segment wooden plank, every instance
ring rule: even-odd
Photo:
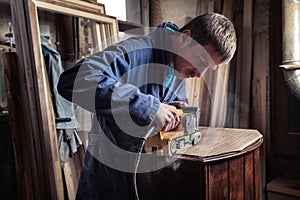
[[[261,132],[266,134],[267,110],[266,106],[267,104],[267,99],[266,101],[267,93],[267,79],[266,81],[267,75],[267,71],[266,73],[267,65],[267,51],[266,53],[267,45],[267,37],[266,33],[259,33],[261,34],[256,34],[254,37],[254,46],[255,52],[254,50],[253,67],[253,84],[252,82],[253,89],[252,93],[253,99],[252,98],[253,109],[253,113],[255,113],[255,116],[253,116],[252,121],[252,126],[255,127]]]
[[[246,155],[245,156],[245,162],[244,166],[245,174],[245,186],[244,184],[245,190],[244,189],[245,193],[244,199],[247,200],[253,200],[254,198],[254,185],[253,187],[254,179],[254,171],[253,154],[252,152]]]
[[[203,77],[199,77],[201,78],[196,78],[196,80],[195,84],[199,84],[199,98],[200,96],[199,102],[198,104],[201,109],[200,105],[201,107],[203,99],[202,96],[203,98],[203,96],[205,84]]]
[[[208,87],[207,82],[203,81],[202,93],[202,97],[200,109],[201,109],[200,120],[200,125],[203,126],[210,126],[211,112],[211,96]]]
[[[72,172],[71,165],[73,165],[74,164],[72,160],[68,160],[68,162],[66,162],[63,169],[64,178],[66,185],[68,199],[75,199],[76,195],[77,187],[76,183],[78,184],[74,176],[73,170]]]
[[[267,121],[268,123],[267,104],[267,62],[268,58],[267,51],[267,32],[256,34],[254,36],[254,47],[253,70],[252,94],[252,102],[253,108],[251,120],[251,126],[257,129],[263,134],[266,139],[267,135]],[[266,162],[265,164],[266,156],[266,144],[261,149],[260,161],[261,171],[261,175],[262,179],[260,183],[260,187],[265,187],[266,183]]]
[[[16,82],[25,82],[25,85],[17,88],[21,89],[14,92],[20,92],[20,98],[17,99],[19,103],[23,105],[22,109],[24,109],[23,114],[21,109],[19,115],[16,116],[12,114],[13,119],[18,119],[19,116],[23,123],[28,125],[23,129],[23,134],[19,134],[18,129],[15,135],[20,136],[20,138],[16,137],[16,139],[21,139],[23,135],[29,135],[21,142],[23,143],[18,143],[19,149],[18,148],[15,155],[17,171],[18,193],[25,199],[36,199],[39,197],[40,189],[43,185],[43,182],[40,183],[41,187],[37,187],[37,171],[35,170],[36,162],[35,158],[32,152],[34,151],[32,141],[33,135],[29,132],[33,129],[30,121],[31,117],[31,111],[29,106],[30,102],[26,85],[25,78],[25,74],[26,72],[24,68],[25,64],[29,65],[29,59],[23,53],[22,49],[28,46],[26,34],[24,34],[23,30],[26,30],[25,15],[23,11],[20,12],[19,8],[23,8],[23,1],[19,0],[20,1],[12,1],[11,4],[12,22],[15,34],[19,36],[15,38],[15,40],[17,47],[17,57],[18,61],[17,70],[19,78]],[[23,145],[24,145],[29,146],[25,150]],[[32,190],[36,186],[36,190]],[[21,174],[18,174],[19,169]],[[33,173],[29,172],[33,171]]]
[[[193,88],[192,86],[193,82],[193,78],[190,78],[186,79],[185,89],[186,91],[186,96],[188,100],[188,106],[192,106],[193,104],[192,92]]]
[[[25,4],[28,10],[28,20],[27,24],[28,28],[28,36],[29,46],[28,47],[33,49],[28,56],[31,60],[31,66],[26,66],[31,68],[33,73],[31,74],[32,82],[35,88],[35,90],[33,94],[35,98],[37,115],[31,120],[37,120],[38,122],[37,126],[35,127],[37,132],[35,137],[39,138],[40,143],[36,149],[36,154],[39,154],[40,159],[45,158],[44,166],[40,172],[44,174],[46,182],[46,187],[48,184],[47,192],[49,189],[49,195],[54,199],[63,197],[62,177],[58,150],[57,135],[52,101],[51,94],[47,77],[46,70],[44,66],[44,58],[42,54],[41,47],[37,14],[37,10],[36,6],[32,0],[27,0]]]
[[[201,103],[205,100],[202,97],[204,96],[205,88],[205,83],[203,77],[199,77],[201,78],[196,78],[196,80],[195,84],[199,84],[199,98],[198,107],[200,108],[200,114],[201,112],[202,112],[201,108],[205,108],[200,106],[204,105]],[[201,117],[201,113],[200,115],[200,119]],[[203,110],[204,112],[204,109]],[[208,123],[207,124],[208,126]]]
[[[215,79],[214,86],[215,88],[212,94],[212,115],[210,123],[211,126],[216,127],[224,127],[226,119],[227,105],[227,99],[228,81],[229,75],[230,65],[231,64],[228,63],[220,65],[216,71],[214,71],[215,75]],[[218,11],[220,12],[231,20],[233,20],[229,17],[232,17],[233,13],[233,2],[232,0],[224,1],[219,1],[215,2],[215,6],[217,6],[219,10],[220,9],[221,9],[224,3],[224,7],[223,10]]]
[[[20,103],[24,109],[24,116],[22,116],[22,122],[27,126],[17,134],[22,135],[26,135],[26,139],[22,143],[24,152],[18,152],[24,161],[24,174],[19,178],[22,178],[19,192],[21,197],[28,199],[38,199],[43,198],[45,194],[51,195],[51,198],[57,198],[57,193],[49,192],[60,188],[60,184],[59,177],[53,177],[52,175],[56,173],[56,168],[54,162],[48,161],[54,159],[55,161],[58,157],[58,152],[52,152],[46,151],[50,144],[45,142],[44,137],[52,136],[50,143],[55,142],[56,134],[54,126],[54,116],[51,115],[47,98],[41,104],[40,95],[47,94],[47,90],[43,90],[43,93],[39,93],[38,84],[45,80],[42,73],[41,76],[40,82],[34,78],[38,72],[36,70],[34,62],[34,49],[32,46],[30,37],[32,36],[30,30],[38,32],[36,29],[32,30],[28,22],[33,13],[31,13],[33,8],[29,1],[13,1],[11,5],[15,34],[17,35],[16,40],[18,63],[19,80],[21,93]],[[39,67],[43,67],[42,63]],[[53,181],[54,178],[58,181]]]
[[[187,80],[186,78],[186,83],[185,87],[186,91],[186,96],[188,99],[188,106],[192,106],[194,105],[193,102],[193,94],[194,86],[193,88],[194,80],[196,79],[192,78],[188,78]]]
[[[213,70],[209,69],[211,70],[207,70],[203,77],[204,83],[204,91],[206,94],[205,98],[203,98],[203,99],[205,106],[206,121],[205,122],[208,126],[212,126],[213,127],[217,125],[214,122],[214,120],[212,121],[216,116],[212,114],[216,114],[217,113],[212,113],[212,111],[214,108],[213,106],[216,88],[216,82],[217,72]]]
[[[98,45],[96,51],[101,51],[103,49],[102,46],[101,31],[100,32],[101,27],[100,29],[100,24],[98,23],[96,23],[95,32],[96,30],[96,36],[94,37],[97,37],[97,41]]]
[[[97,20],[97,21],[106,23],[110,23],[116,26],[117,26],[117,21],[115,17],[110,16],[102,14],[97,14],[85,12],[79,10],[73,9],[75,8],[65,6],[65,7],[62,6],[36,0],[32,0],[33,3],[40,9],[51,11],[58,13],[75,16],[91,19]]]
[[[242,30],[237,29],[236,31],[238,32],[237,35],[238,36],[237,41],[237,56],[236,71],[235,88],[235,92],[234,111],[234,117],[233,126],[238,128],[239,126],[240,128],[240,114],[242,105],[241,100],[241,96],[242,84],[241,86],[242,79],[242,75],[241,77],[242,71],[242,59],[243,47],[242,43],[243,39]],[[243,16],[240,15],[242,14],[237,14],[235,25],[235,27],[241,27],[242,25],[242,20]]]
[[[210,123],[210,126],[215,127],[224,127],[226,119],[227,99],[228,76],[228,74],[229,66],[225,65],[221,65],[217,71],[215,71],[216,76],[214,84],[215,89],[214,90],[212,96],[213,94],[212,100],[213,98],[212,109],[212,115]]]
[[[229,160],[229,199],[243,199],[244,197],[245,190],[248,190],[248,188],[244,188],[244,184],[246,180],[244,178],[244,157],[242,156],[239,157],[232,160]]]
[[[202,1],[204,0],[197,0],[197,3],[196,14],[199,15],[208,13],[208,0]]]
[[[61,57],[61,60],[65,61],[65,60],[74,62],[74,61],[78,59],[75,57],[75,53],[74,51],[76,48],[74,43],[73,24],[73,20],[71,16],[61,15],[63,14],[57,14],[57,20],[56,24],[57,32],[57,36],[59,44],[59,46],[58,51]]]
[[[14,51],[14,53],[4,53],[2,59],[4,72],[4,76],[6,88],[6,92],[8,105],[9,117],[10,131],[12,136],[12,140],[14,153],[16,173],[18,190],[19,194],[23,193],[24,194],[26,190],[31,191],[30,185],[25,185],[24,179],[27,179],[27,183],[32,183],[32,177],[28,174],[27,167],[30,167],[27,162],[28,162],[21,153],[29,154],[32,147],[31,145],[24,150],[24,144],[30,136],[28,137],[24,134],[19,134],[22,130],[26,130],[25,125],[22,121],[23,111],[21,97],[21,93],[19,85],[19,74],[17,64],[17,55]],[[31,196],[30,194],[26,196]]]
[[[112,44],[112,36],[110,30],[109,24],[105,23],[104,25],[105,33],[108,47],[109,46]]]
[[[100,27],[101,37],[102,48],[104,49],[108,46],[107,41],[106,37],[107,39],[105,28],[105,24],[104,23],[100,23]]]
[[[201,13],[201,3],[204,2],[200,0],[196,0],[196,15],[200,15]]]
[[[214,0],[209,0],[208,3],[208,13],[213,13],[214,11]]]
[[[227,199],[229,198],[228,181],[228,162],[219,162],[221,163],[213,164],[212,164],[208,166],[209,174],[209,182],[208,186],[209,190],[209,200],[223,199]]]
[[[141,11],[141,23],[142,27],[146,26],[144,27],[148,26],[149,19],[148,15],[149,17],[149,5],[147,0],[141,0],[140,3],[141,3],[140,7]],[[120,27],[119,28],[120,30]]]
[[[119,27],[118,26],[117,20],[116,19],[116,24],[110,24],[110,29],[112,41],[112,43],[114,43],[118,42],[119,39],[118,38]]]
[[[243,86],[241,90],[241,103],[240,112],[240,128],[248,128],[249,126],[250,108],[250,95],[251,79],[252,57],[252,18],[253,0],[245,0],[244,3],[243,24],[243,36],[242,45],[243,49],[242,56],[242,64],[241,83],[239,83]]]
[[[228,18],[228,19],[233,20],[233,16],[234,12],[233,10],[234,4],[234,0],[223,0],[223,7],[222,14]]]
[[[200,107],[201,103],[200,105],[202,96],[201,94],[202,92],[203,83],[204,85],[203,79],[199,78],[195,78],[197,77],[193,78],[193,106],[198,107]]]
[[[77,150],[77,152],[73,154],[72,158],[70,158],[69,157],[68,162],[66,162],[63,169],[65,184],[66,184],[67,192],[68,199],[75,199],[80,176],[81,168],[82,170],[83,160],[83,146],[81,145]]]
[[[94,13],[94,14],[98,14],[100,13],[105,14],[105,8],[104,4],[99,3],[87,2],[80,0],[36,0],[38,1],[47,3],[64,7],[68,7],[85,12]]]
[[[98,23],[94,21],[91,21],[90,24],[91,36],[92,40],[91,44],[92,42],[92,46],[93,52],[91,53],[98,51],[99,51],[100,41],[101,41],[100,39],[100,35],[98,35],[98,31],[96,30],[100,27],[98,27]]]
[[[64,181],[68,198],[69,199],[75,199],[76,195],[76,193],[79,182],[80,175],[83,164],[84,157],[85,151],[85,147],[82,145],[77,148],[77,152],[74,153],[71,158],[68,159],[68,162],[66,162],[63,168]],[[82,141],[86,142],[86,139],[82,137],[80,137]],[[77,133],[80,135],[83,135],[79,133]]]
[[[224,88],[224,97],[225,101],[222,101],[222,107],[223,107],[222,111],[226,113],[223,113],[224,119],[223,118],[224,122],[219,122],[220,125],[225,126],[226,121],[227,109],[228,92],[229,76],[230,72],[230,68],[231,64],[229,63],[225,63],[227,64],[222,64],[221,67],[222,70],[218,69],[221,73],[223,78],[223,82],[225,85],[223,86]],[[234,5],[234,0],[223,0],[222,3],[222,14],[230,20],[233,21]],[[220,84],[218,87],[222,87]],[[222,84],[222,82],[218,82],[220,83]]]
[[[204,109],[203,113],[205,113],[205,124],[208,126],[215,126],[215,124],[211,123],[215,120],[212,121],[215,117],[212,112],[213,106],[213,105],[215,90],[216,73],[217,74],[214,70],[207,70],[207,71],[203,76],[204,83],[203,94],[204,94],[203,101],[205,101],[203,106],[206,106],[201,108]]]

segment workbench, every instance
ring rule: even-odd
[[[200,127],[202,137],[200,143],[189,149],[181,155],[173,155],[172,158],[176,157],[175,161],[167,166],[157,170],[138,174],[137,177],[137,182],[139,197],[142,200],[178,199],[187,200],[205,200],[240,199],[258,200],[260,191],[259,184],[260,180],[259,165],[259,148],[263,142],[263,137],[258,131],[245,129],[212,128]]]

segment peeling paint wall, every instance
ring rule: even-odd
[[[197,0],[184,0],[186,1],[178,0],[162,0],[164,1],[160,1],[161,5],[161,10],[163,21],[169,20],[175,23],[180,27],[182,27],[187,21],[188,20],[195,17],[196,15],[197,4]]]

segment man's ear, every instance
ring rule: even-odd
[[[184,29],[180,35],[180,40],[183,46],[190,45],[192,39],[191,35],[192,36],[191,30],[190,29],[186,29],[185,31]]]

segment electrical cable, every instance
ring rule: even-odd
[[[152,127],[150,127],[146,134],[145,135],[145,136],[141,138],[142,140],[142,142],[139,150],[135,161],[134,178],[134,188],[136,200],[139,200],[139,196],[137,186],[137,181],[136,179],[138,167],[140,162],[143,149],[146,141],[149,136],[151,135],[155,128],[153,125]]]

